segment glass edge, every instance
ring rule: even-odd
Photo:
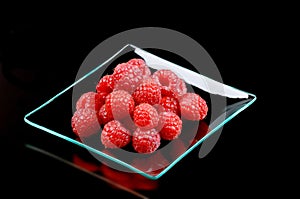
[[[227,118],[221,123],[213,129],[207,134],[203,137],[191,147],[186,151],[182,154],[175,160],[162,171],[162,172],[155,176],[155,179],[157,179],[161,177],[163,175],[169,170],[183,158],[187,155],[204,141],[208,138],[220,128],[223,126],[237,115],[247,108],[256,101],[257,97],[254,94],[243,91],[244,92],[253,97],[253,99],[251,100],[241,108],[233,114],[231,115]]]
[[[176,159],[160,173],[156,175],[150,175],[124,162],[120,160],[106,154],[91,147],[59,133],[29,120],[28,117],[41,109],[53,101],[58,97],[66,92],[74,86],[92,74],[104,65],[110,61],[123,51],[125,48],[130,47],[135,49],[139,48],[131,44],[127,44],[118,51],[104,62],[93,69],[85,75],[80,78],[51,98],[44,103],[39,106],[28,113],[24,117],[24,121],[28,124],[34,127],[44,131],[68,141],[95,153],[112,161],[118,163],[134,172],[138,173],[147,178],[153,180],[157,180],[162,176],[168,171],[183,158],[188,154],[201,143],[209,137],[214,133],[221,127],[237,115],[242,111],[249,107],[257,98],[254,94],[243,91],[254,98],[233,114],[227,118],[221,123],[213,129],[186,151]],[[234,87],[232,87],[235,89],[240,90]]]
[[[91,147],[59,133],[48,128],[33,122],[28,119],[28,117],[46,106],[60,96],[66,92],[74,86],[92,74],[104,65],[113,59],[125,49],[129,47],[136,49],[137,47],[131,44],[127,44],[124,46],[112,56],[105,61],[101,64],[96,67],[64,89],[36,108],[29,112],[29,113],[25,114],[24,119],[25,123],[26,123],[36,128],[44,131],[58,137],[77,145],[95,153],[112,161],[116,163],[118,163],[125,167],[150,179],[154,179],[156,178],[120,160],[106,154]]]
[[[25,115],[24,117],[25,123],[27,119],[30,115],[31,115],[47,105],[58,97],[63,94],[74,86],[79,83],[86,78],[92,74],[104,65],[113,59],[119,54],[126,48],[129,47],[134,47],[130,44],[128,44],[122,47],[122,48],[109,58],[101,64],[96,67],[80,78],[64,89],[55,95],[45,102],[43,103],[38,107],[34,109],[30,112]]]

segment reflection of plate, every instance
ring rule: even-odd
[[[209,111],[206,119],[200,122],[183,121],[183,128],[180,137],[170,142],[164,142],[158,150],[152,154],[142,154],[134,153],[129,149],[113,149],[107,150],[101,143],[99,137],[100,133],[92,136],[84,140],[77,139],[72,131],[70,123],[71,118],[74,111],[74,100],[72,105],[72,98],[78,99],[77,93],[84,93],[88,91],[94,91],[96,83],[101,76],[107,74],[116,63],[119,63],[128,58],[135,58],[139,57],[144,58],[142,52],[147,52],[131,45],[127,45],[105,62],[92,70],[46,102],[25,116],[25,122],[35,127],[69,142],[89,151],[86,155],[90,155],[94,158],[113,168],[129,172],[138,173],[150,179],[157,179],[163,175],[184,157],[188,154],[235,116],[248,107],[256,100],[255,95],[224,85],[223,94],[216,97],[227,102],[226,108],[222,107],[213,113]],[[200,88],[196,85],[202,85],[195,82],[190,88],[195,92],[201,95],[208,103],[210,110],[212,105],[211,95]],[[186,73],[176,72],[189,83],[191,79],[196,80],[197,74],[176,65],[173,70],[179,69]],[[226,97],[226,88],[230,94],[237,94],[243,96],[247,96],[247,98],[230,98]],[[187,80],[187,74],[192,74],[193,78]],[[204,82],[206,86],[206,88],[210,88],[210,82]],[[198,74],[200,81],[203,81],[203,76]],[[159,65],[157,65],[150,70],[155,71]],[[152,67],[147,61],[148,57],[146,61],[150,68]],[[153,62],[153,56],[150,61]],[[147,55],[153,55],[148,53]]]

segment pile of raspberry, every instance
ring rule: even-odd
[[[127,62],[118,64],[113,70],[113,74],[108,74],[100,78],[94,91],[87,92],[81,95],[76,104],[76,110],[73,115],[71,121],[72,129],[75,134],[81,138],[86,138],[100,133],[100,139],[105,148],[122,148],[131,144],[134,150],[139,153],[151,153],[157,150],[161,144],[162,140],[170,141],[176,139],[181,134],[183,119],[187,120],[198,121],[202,120],[207,116],[208,108],[206,101],[197,94],[187,91],[186,83],[173,72],[166,69],[156,70],[153,74],[143,59],[135,58]]]

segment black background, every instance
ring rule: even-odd
[[[192,164],[187,160],[184,165],[175,167],[180,174],[174,179],[171,173],[162,177],[162,183],[167,187],[167,182],[174,187],[174,194],[181,193],[180,189],[190,196],[204,194],[215,196],[219,192],[226,196],[256,196],[261,192],[266,193],[270,192],[265,185],[271,181],[276,180],[267,163],[271,157],[270,153],[269,140],[265,139],[270,133],[264,129],[264,121],[262,121],[267,112],[267,96],[270,92],[265,77],[265,71],[269,71],[266,51],[269,47],[269,28],[262,19],[245,18],[235,21],[227,20],[193,26],[184,22],[134,23],[124,23],[116,25],[107,23],[103,23],[96,25],[81,23],[51,23],[47,24],[31,23],[20,23],[5,25],[1,31],[1,95],[1,147],[3,154],[1,163],[3,174],[7,179],[10,188],[24,188],[24,196],[39,196],[36,191],[41,189],[44,193],[61,194],[69,194],[74,197],[79,192],[93,195],[108,194],[116,197],[119,192],[89,176],[78,171],[29,151],[23,145],[32,128],[23,121],[24,115],[74,81],[78,69],[84,59],[91,50],[105,39],[115,34],[132,28],[145,27],[160,27],[169,28],[183,33],[198,41],[210,55],[218,67],[225,83],[257,95],[257,101],[230,122],[224,126],[222,135],[214,148],[201,162],[201,166]],[[148,194],[155,198],[172,194],[171,187]],[[180,176],[184,176],[186,171],[193,184],[181,181]],[[123,197],[127,198],[126,194],[122,192]]]

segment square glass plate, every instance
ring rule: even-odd
[[[87,151],[86,156],[90,156],[112,168],[123,171],[141,174],[141,175],[153,180],[160,178],[164,174],[199,145],[204,144],[205,140],[209,138],[233,118],[252,104],[256,99],[255,95],[235,88],[218,82],[201,74],[190,64],[179,56],[175,59],[176,55],[163,51],[152,49],[142,49],[130,44],[122,48],[108,59],[96,67],[89,71],[77,76],[75,82],[48,100],[32,111],[25,115],[24,119],[26,123],[38,129],[62,139]],[[173,71],[187,83],[188,92],[195,92],[205,99],[208,105],[209,110],[205,119],[197,122],[193,121],[183,120],[182,132],[177,139],[170,141],[162,140],[160,147],[154,153],[148,154],[140,154],[135,152],[131,146],[119,149],[108,149],[103,146],[100,140],[101,129],[99,134],[93,135],[85,139],[80,139],[73,133],[71,125],[71,117],[75,111],[76,101],[82,94],[91,91],[95,91],[96,86],[100,78],[107,74],[112,74],[114,67],[119,63],[125,62],[132,58],[143,58],[153,74],[153,72],[159,69],[169,69]]]

